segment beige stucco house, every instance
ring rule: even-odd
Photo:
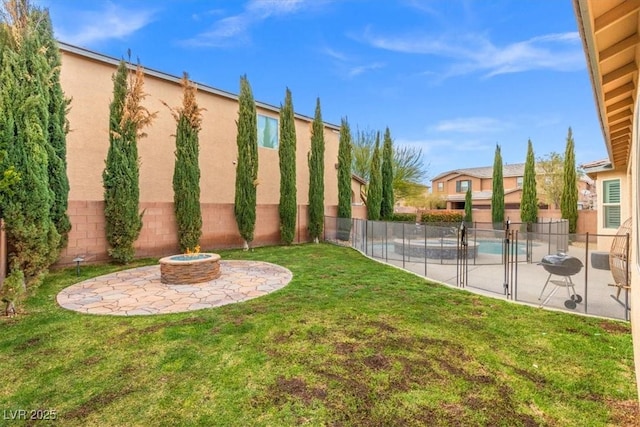
[[[472,202],[474,209],[491,209],[491,204],[493,181],[493,166],[484,167],[464,168],[443,172],[432,179],[432,192],[444,198],[447,209],[464,209],[466,192],[470,187],[472,194]],[[524,172],[524,163],[508,164],[503,166],[503,179],[505,194],[505,209],[518,209],[520,204]]]
[[[62,56],[61,83],[66,96],[73,99],[68,116],[71,130],[67,138],[67,158],[70,187],[68,212],[72,223],[68,246],[61,256],[60,263],[68,263],[79,254],[94,260],[107,259],[107,246],[104,227],[102,174],[109,145],[109,106],[113,89],[112,77],[120,60],[60,42]],[[176,122],[166,104],[173,107],[181,106],[182,99],[181,78],[145,68],[145,90],[149,95],[143,103],[152,112],[157,111],[157,117],[145,131],[149,135],[138,142],[140,162],[140,210],[144,211],[142,231],[136,245],[136,256],[162,255],[177,250],[177,236],[173,206],[173,178]],[[198,83],[197,103],[204,109],[200,136],[201,202],[203,221],[202,248],[239,246],[241,242],[233,212],[235,188],[236,143],[238,108],[237,95]],[[278,130],[279,108],[256,101],[258,115],[259,159],[255,244],[279,243],[279,183]],[[296,241],[307,241],[307,213],[309,178],[307,160],[310,144],[312,118],[296,113],[295,120],[297,140],[297,187],[298,221]],[[335,216],[337,203],[337,169],[339,127],[325,122],[325,214]],[[353,179],[354,203],[359,204],[360,179]],[[354,209],[355,217],[365,210]],[[283,87],[283,100],[286,82],[278,82]],[[311,111],[316,105],[306,107]]]
[[[464,168],[443,172],[432,179],[432,192],[446,201],[446,209],[460,210],[465,208],[465,198],[467,189],[471,189],[473,210],[491,210],[493,183],[493,165],[484,167]],[[505,210],[509,212],[513,221],[519,221],[519,212],[522,194],[525,164],[521,163],[503,164],[503,178],[505,201]],[[581,176],[578,181],[579,199],[578,197],[579,209],[593,209],[591,201],[596,193],[592,178]],[[554,210],[555,206],[549,206],[545,201],[544,188],[541,184],[545,178],[544,172],[539,170],[536,179],[538,186],[537,191],[541,216],[556,216],[555,212],[551,213],[549,209]],[[479,217],[484,218],[483,212],[479,212]]]
[[[583,169],[587,175],[593,179],[598,193],[601,197],[597,198],[596,204],[598,212],[597,219],[597,234],[601,235],[597,241],[598,250],[607,251],[611,246],[613,238],[606,236],[615,234],[618,229],[631,215],[631,207],[630,203],[623,203],[623,195],[630,195],[628,175],[626,171],[618,169],[614,169],[610,161],[606,159],[588,163],[583,165]]]
[[[598,210],[618,204],[622,221],[629,216],[632,220],[630,253],[627,261],[630,265],[631,282],[630,305],[637,382],[640,391],[640,237],[639,230],[640,212],[638,163],[640,159],[639,130],[638,66],[640,59],[640,0],[574,0],[575,11],[591,78],[596,105],[608,154],[608,161],[591,171],[597,177],[598,185],[603,186],[609,181],[616,191],[615,182],[619,182],[618,195],[612,192],[612,197],[598,197]],[[598,221],[598,228],[604,230],[608,225],[602,214]]]

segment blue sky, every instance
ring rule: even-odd
[[[124,57],[129,48],[143,66],[179,76],[186,70],[195,81],[237,94],[240,75],[247,74],[257,101],[279,106],[283,101],[286,86],[291,89],[296,113],[313,116],[316,97],[320,97],[324,121],[336,124],[346,115],[353,130],[383,130],[388,125],[396,144],[421,147],[430,177],[451,169],[492,165],[496,143],[500,145],[505,163],[524,163],[527,140],[531,138],[537,158],[553,151],[563,153],[568,126],[573,129],[578,164],[607,157],[571,0],[244,0],[169,0],[135,1],[118,0],[82,2],[63,0],[38,0],[34,3],[49,8],[58,40],[118,58]]]

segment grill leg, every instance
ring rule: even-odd
[[[574,285],[572,281],[571,276],[566,276],[565,279],[565,285],[567,289],[568,296],[570,300],[575,299],[576,292],[575,291]],[[572,297],[573,294],[573,299]]]
[[[541,292],[538,299],[539,300],[541,299],[551,278],[552,274],[550,273]]]

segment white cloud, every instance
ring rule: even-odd
[[[148,25],[154,18],[155,11],[150,9],[134,9],[115,4],[107,1],[99,10],[77,12],[72,22],[60,27],[56,26],[55,31],[58,38],[67,43],[86,46],[110,39],[123,39]]]
[[[494,118],[486,117],[469,117],[465,118],[458,118],[441,121],[434,126],[433,125],[433,130],[440,132],[475,133],[479,133],[500,132],[512,126],[508,123]]]
[[[584,68],[584,56],[578,33],[572,32],[542,35],[523,41],[498,46],[491,42],[487,36],[482,34],[462,34],[435,36],[427,34],[406,34],[399,36],[382,36],[375,33],[368,27],[357,39],[372,46],[380,49],[409,54],[438,56],[452,60],[445,72],[445,77],[480,72],[487,78],[501,74],[521,72],[539,69],[547,69],[559,71],[574,71]]]
[[[367,72],[383,68],[387,65],[383,62],[377,61],[362,64],[359,59],[354,56],[350,56],[343,52],[334,49],[330,47],[322,47],[319,51],[333,60],[337,73],[346,78],[354,78]]]
[[[241,13],[223,18],[215,22],[210,30],[199,34],[192,38],[184,41],[185,44],[197,46],[218,47],[224,47],[235,46],[245,44],[250,40],[250,31],[252,26],[256,25],[265,20],[275,16],[282,16],[294,14],[312,8],[316,8],[329,1],[327,0],[251,0],[245,4]]]
[[[340,61],[345,62],[349,61],[349,57],[345,54],[342,52],[333,49],[329,47],[324,47],[326,48],[321,49],[321,53],[322,53],[332,58]]]
[[[368,71],[379,69],[384,67],[386,65],[384,64],[379,62],[375,62],[375,63],[368,64],[354,67],[350,69],[348,73],[349,77],[354,77],[364,73]]]
[[[407,139],[399,138],[394,140],[394,144],[398,146],[414,147],[422,150],[424,156],[437,153],[437,154],[441,154],[444,152],[456,151],[460,152],[475,151],[482,151],[495,148],[495,144],[490,144],[485,141],[475,140],[466,140],[462,141],[457,139],[440,138],[438,139]]]
[[[262,19],[264,19],[272,15],[284,15],[297,12],[308,0],[251,0],[245,8],[247,13],[254,15]]]

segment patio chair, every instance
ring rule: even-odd
[[[631,239],[626,236],[631,236],[631,227],[632,221],[630,217],[620,226],[613,240],[609,256],[609,265],[614,281],[610,286],[617,287],[616,299],[618,299],[622,289],[629,290],[631,281],[630,272],[628,268],[628,262],[627,258],[629,250],[628,245],[631,245]]]

